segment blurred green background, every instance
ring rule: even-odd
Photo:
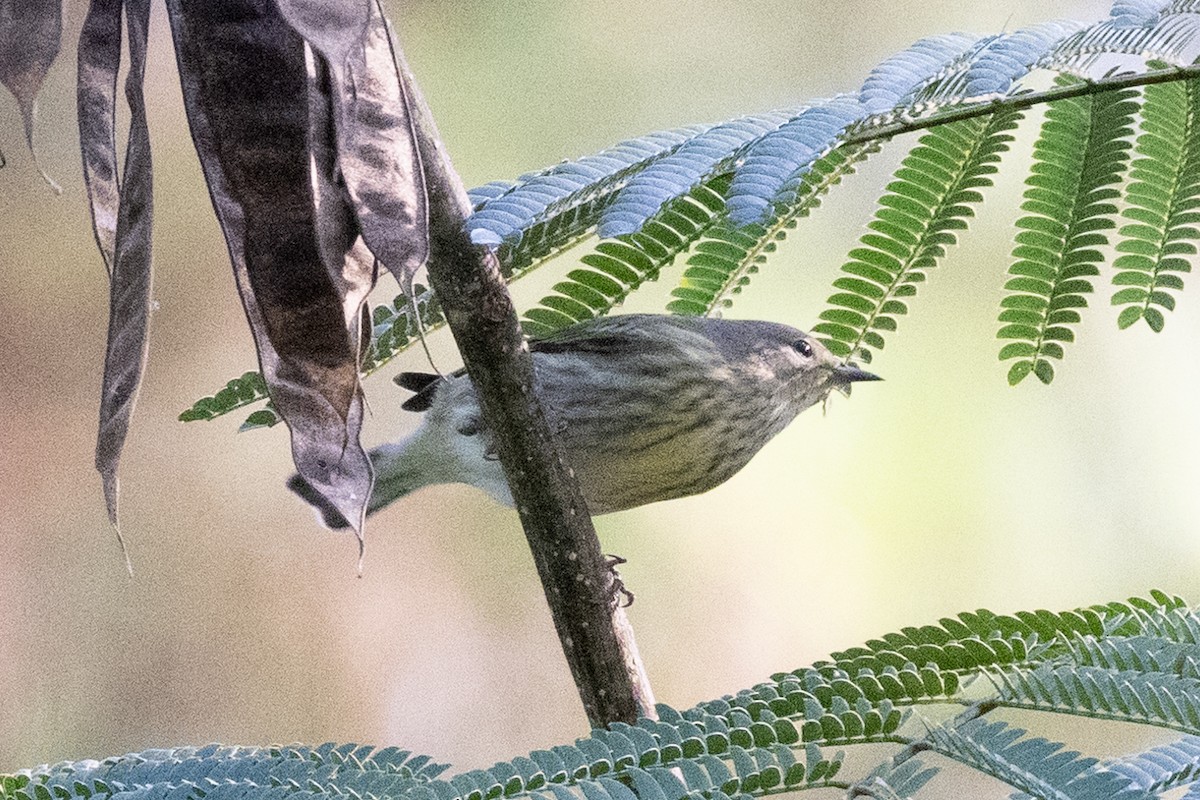
[[[123,463],[123,523],[137,574],[128,579],[107,523],[91,462],[106,315],[107,282],[90,233],[75,141],[73,47],[86,7],[68,2],[62,53],[42,93],[38,134],[44,166],[66,189],[53,197],[23,150],[14,102],[0,97],[0,144],[9,158],[0,185],[0,769],[177,744],[351,741],[401,745],[466,769],[574,738],[586,729],[515,515],[468,487],[429,488],[372,520],[363,578],[358,579],[353,538],[326,532],[282,487],[291,463],[283,430],[236,435],[240,417],[183,425],[177,412],[255,364],[251,343],[188,135],[165,20],[156,8],[147,88],[156,167],[155,311],[147,376]],[[1199,289],[1191,287],[1159,336],[1140,326],[1119,334],[1102,285],[1054,385],[1007,388],[997,355],[996,316],[1028,148],[1021,147],[964,242],[931,278],[874,368],[888,379],[805,414],[730,482],[709,494],[597,519],[605,549],[628,559],[621,576],[638,597],[630,613],[658,700],[683,708],[892,630],[968,609],[1060,609],[1162,589],[1200,599],[1200,425],[1197,420]],[[1108,13],[1104,2],[915,3],[524,0],[520,2],[392,3],[392,18],[466,184],[510,177],[653,130],[787,106],[856,86],[875,63],[924,35],[953,30],[993,32],[1059,16],[1093,20]],[[877,155],[794,234],[729,314],[810,325],[904,147]],[[423,364],[414,352],[369,382],[368,444],[395,437],[415,423],[388,376]],[[516,285],[519,306],[530,306],[561,270],[561,263]],[[678,270],[628,306],[630,310],[660,309]],[[448,333],[432,341],[443,370],[454,365]]]

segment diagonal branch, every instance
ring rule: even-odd
[[[464,186],[448,160],[429,111],[397,47],[393,44],[404,90],[411,107],[428,190],[430,237],[429,280],[439,299],[481,403],[484,419],[492,432],[533,555],[562,645],[591,725],[601,727],[616,721],[632,723],[640,716],[655,717],[654,702],[624,611],[613,600],[618,587],[600,545],[580,490],[532,390],[533,363],[494,252],[472,244],[464,225],[471,208]]]

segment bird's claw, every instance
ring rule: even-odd
[[[617,569],[618,566],[628,562],[625,558],[615,555],[606,555],[605,565],[612,575],[612,582],[610,586],[610,596],[609,601],[612,606],[626,608],[632,605],[635,595],[625,587]]]

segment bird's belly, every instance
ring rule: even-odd
[[[735,406],[720,392],[727,377],[681,362],[643,373],[628,371],[615,378],[599,364],[590,364],[581,359],[556,364],[556,369],[538,373],[544,406],[558,433],[566,455],[577,476],[591,512],[599,514],[704,492],[722,483],[740,470],[785,422],[774,420],[774,405],[768,399],[742,398]]]
[[[702,493],[726,481],[746,464],[762,445],[744,441],[733,444],[707,420],[702,419],[686,426],[664,426],[640,429],[624,438],[618,447],[609,447],[615,440],[600,433],[587,434],[568,428],[561,433],[568,459],[575,470],[590,511],[595,514],[614,512],[649,503]]]

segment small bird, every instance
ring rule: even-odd
[[[530,341],[538,396],[579,482],[590,513],[601,514],[704,492],[729,479],[802,411],[825,399],[834,388],[848,394],[852,382],[878,380],[877,376],[840,361],[821,342],[795,328],[775,322],[645,314],[630,314],[588,320]],[[463,482],[480,488],[505,505],[514,503],[470,378],[462,371],[447,377],[403,372],[395,382],[417,393],[401,407],[426,413],[419,427],[402,441],[373,448],[369,454],[376,478],[367,511],[373,513],[424,485]],[[293,475],[287,486],[313,505],[330,528],[347,528],[347,521],[299,475]]]

